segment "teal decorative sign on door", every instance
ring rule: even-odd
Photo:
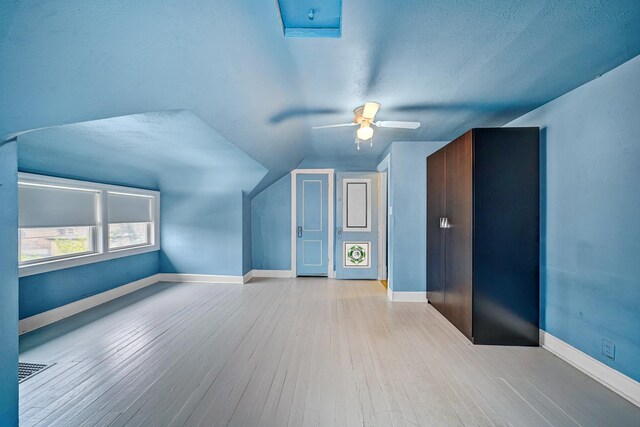
[[[344,242],[344,267],[347,268],[359,267],[360,268],[365,267],[369,267],[369,252],[370,242]]]

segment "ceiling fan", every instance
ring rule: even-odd
[[[398,121],[374,121],[376,115],[381,105],[376,102],[366,102],[365,104],[354,109],[354,118],[352,123],[316,126],[311,129],[318,129],[359,126],[356,132],[355,142],[359,151],[360,143],[367,140],[371,140],[371,147],[373,144],[373,137],[374,131],[371,126],[382,128],[411,129],[417,129],[421,126],[420,122]]]

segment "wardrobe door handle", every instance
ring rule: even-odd
[[[451,228],[451,226],[449,222],[448,217],[441,217],[440,220],[440,228],[445,228],[443,229]]]
[[[302,237],[302,226],[298,226],[297,229],[297,237],[300,238]]]

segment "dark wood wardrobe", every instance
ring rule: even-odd
[[[479,128],[470,130],[427,158],[427,297],[430,303],[475,344],[538,346],[539,331],[539,128]]]

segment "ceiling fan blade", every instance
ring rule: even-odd
[[[342,113],[343,111],[338,109],[330,108],[313,108],[293,107],[295,108],[286,109],[271,117],[269,120],[270,123],[277,124],[288,120],[310,116],[321,115],[326,115]]]
[[[417,129],[421,126],[421,122],[398,121],[380,121],[373,123],[375,126],[383,128],[389,128],[410,129]]]
[[[333,125],[315,126],[311,128],[313,129],[321,129],[328,128],[347,127],[356,126],[356,123],[349,123],[347,124],[337,124]]]
[[[375,116],[380,107],[380,104],[376,102],[366,102],[363,109],[362,116],[365,118],[372,120]]]

